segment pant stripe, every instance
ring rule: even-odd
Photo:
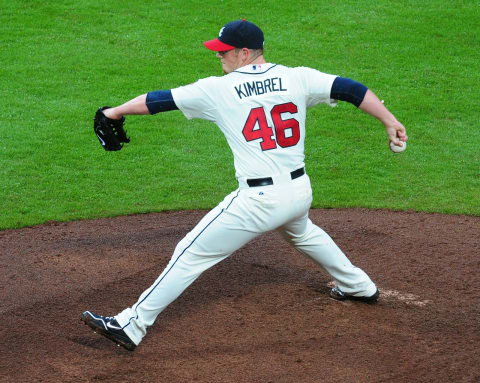
[[[214,217],[201,231],[192,241],[182,252],[177,258],[170,268],[158,282],[144,298],[141,302],[138,303],[135,308],[135,313],[137,313],[138,306],[142,304],[162,281],[165,277],[172,269],[180,258],[185,252],[188,248],[192,246],[196,239],[215,221],[223,212],[227,210],[236,198],[238,197],[240,190],[238,190],[237,194],[233,197],[231,201],[226,208],[222,209],[217,216]],[[131,324],[131,319],[138,319],[138,313],[135,317],[131,317],[126,325],[121,328],[123,329]]]

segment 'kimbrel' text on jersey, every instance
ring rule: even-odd
[[[254,95],[258,96],[267,93],[275,92],[288,91],[283,86],[281,77],[272,77],[261,81],[257,81],[253,80],[236,85],[234,88],[237,94],[240,99]]]

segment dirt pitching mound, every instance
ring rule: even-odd
[[[0,381],[4,382],[276,382],[480,382],[480,217],[353,209],[337,210],[311,210],[311,219],[329,233],[354,263],[365,270],[379,286],[381,297],[376,305],[334,301],[328,297],[330,279],[327,274],[284,242],[276,232],[264,235],[205,273],[160,315],[142,344],[132,354],[95,334],[79,320],[85,309],[111,316],[135,302],[140,293],[154,281],[166,265],[176,244],[205,215],[204,211],[170,212],[66,223],[51,222],[41,226],[0,232],[1,337],[0,352]]]

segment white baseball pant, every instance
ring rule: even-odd
[[[287,175],[273,177],[274,185],[249,188],[244,179],[239,181],[240,187],[229,195],[216,207],[204,216],[194,229],[179,242],[168,265],[153,284],[144,292],[133,306],[125,309],[115,317],[128,336],[138,345],[146,333],[147,328],[153,324],[159,314],[205,271],[224,259],[256,237],[271,230],[278,230],[284,238],[302,253],[313,260],[330,274],[341,290],[349,294],[369,296],[376,292],[376,287],[365,272],[351,263],[327,233],[311,222],[308,215],[312,199],[310,180],[306,174],[293,180]]]

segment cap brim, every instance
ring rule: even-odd
[[[222,42],[217,38],[212,40],[206,41],[203,43],[206,48],[213,51],[226,51],[236,48],[233,46],[229,45]]]

